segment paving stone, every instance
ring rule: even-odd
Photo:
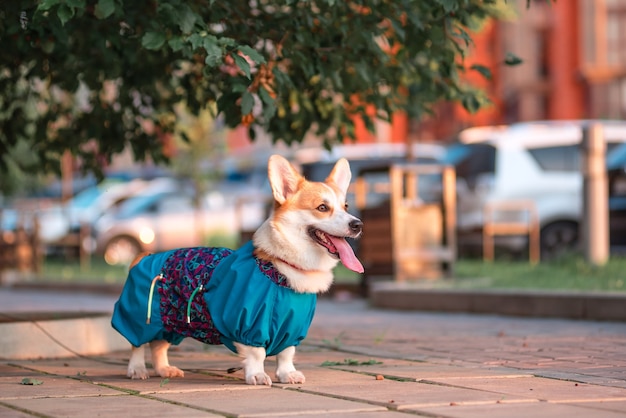
[[[357,418],[408,418],[415,415],[407,416],[407,414],[402,412],[389,410],[384,411],[367,412],[347,412],[343,411],[335,412],[324,412],[317,414],[307,412],[302,414],[289,414],[279,416],[282,418],[293,418],[318,417]]]
[[[525,376],[529,374],[498,368],[485,368],[478,371],[476,369],[445,365],[440,365],[424,363],[416,363],[404,362],[386,361],[382,364],[363,366],[332,366],[333,369],[350,371],[368,374],[378,374],[391,377],[409,379],[417,381],[422,380],[431,380],[435,378],[446,377],[461,377],[484,378],[500,376],[514,377],[515,376]]]
[[[32,418],[32,415],[18,410],[12,409],[6,406],[2,405],[0,405],[0,417],[7,418]]]
[[[314,382],[308,382],[299,389],[306,392],[330,396],[336,396],[362,402],[368,402],[394,409],[401,409],[409,406],[422,405],[447,405],[453,402],[457,403],[478,401],[483,402],[495,402],[504,398],[502,394],[484,391],[477,391],[470,389],[439,385],[416,382],[404,382],[387,379],[377,380],[373,377],[357,381],[344,379],[338,380],[329,380],[321,384]],[[518,400],[528,400],[520,396]]]
[[[21,384],[22,378],[21,376],[0,377],[0,400],[53,397],[65,397],[69,395],[74,397],[95,396],[105,396],[120,395],[119,391],[68,378],[45,375],[40,375],[26,374],[24,377],[34,378],[44,383],[35,385],[27,385]]]
[[[105,379],[100,380],[102,383],[111,385],[144,394],[175,393],[184,393],[214,391],[261,390],[262,386],[247,385],[243,379],[235,380],[221,377],[187,373],[184,378],[174,378],[170,379],[152,378],[148,380],[133,380],[129,379],[109,381]]]
[[[624,418],[624,413],[589,408],[578,406],[559,404],[554,404],[543,402],[515,402],[513,403],[504,402],[496,404],[490,403],[484,404],[456,405],[410,408],[410,410],[419,413],[429,414],[429,416],[438,416],[450,418],[526,418],[530,417],[537,418],[552,418],[556,417],[579,418]]]
[[[626,389],[579,383],[567,381],[534,377],[499,378],[472,379],[464,378],[436,378],[432,381],[458,387],[469,388],[481,391],[487,391],[506,395],[507,400],[510,397],[522,397],[553,402],[571,402],[583,400],[626,400]]]
[[[125,374],[126,368],[113,367],[105,365],[99,362],[95,362],[83,359],[77,359],[76,361],[58,360],[41,361],[37,366],[38,370],[49,374],[55,374],[58,379],[69,378],[89,382],[95,385],[100,385],[122,391],[130,391],[142,394],[192,392],[211,390],[246,390],[255,387],[245,384],[242,374],[234,377],[226,373],[218,374],[206,374],[187,371],[183,378],[164,379],[156,375],[146,380],[136,379],[129,379]]]
[[[602,400],[604,401],[581,402],[573,402],[568,404],[583,407],[591,409],[595,411],[597,410],[618,412],[622,413],[626,415],[626,400]]]
[[[134,418],[177,417],[183,416],[187,418],[204,417],[222,417],[203,410],[199,410],[180,405],[176,405],[151,399],[128,395],[120,395],[113,397],[76,397],[33,399],[24,399],[7,401],[8,404],[49,417],[82,417],[97,416],[101,418],[117,418],[130,416]]]
[[[32,368],[47,373],[66,376],[79,376],[87,378],[94,376],[107,376],[126,380],[127,361],[107,360],[100,361],[83,359],[77,359],[70,361],[63,359],[58,360],[41,360],[35,363],[17,362],[12,363],[28,368]],[[179,366],[189,373],[194,371],[212,373],[220,375],[228,375],[227,370],[223,361],[208,360],[201,363],[195,360],[176,361],[175,359],[170,363]],[[154,370],[149,367],[150,376],[160,380],[160,377],[155,374]],[[238,363],[226,364],[230,367]]]
[[[302,414],[341,414],[359,412],[370,412],[387,411],[383,407],[341,399],[297,392],[293,390],[286,390],[276,387],[264,387],[263,390],[239,391],[220,391],[206,392],[199,396],[191,393],[171,394],[158,394],[153,397],[200,407],[214,411],[233,414],[242,417],[271,417]]]
[[[626,376],[622,375],[622,379],[617,379],[606,376],[591,376],[578,373],[578,370],[552,370],[542,371],[544,370],[533,371],[532,374],[538,377],[544,377],[563,380],[606,386],[617,387],[626,389],[626,380],[623,380]]]
[[[26,377],[35,375],[39,374],[36,371],[26,370],[18,365],[12,364],[6,364],[0,363],[0,376],[7,377],[11,376],[15,376]]]

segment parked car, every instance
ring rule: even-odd
[[[146,189],[122,203],[116,211],[101,217],[94,225],[95,250],[104,256],[105,261],[110,264],[127,264],[138,254],[143,251],[156,252],[182,247],[203,245],[210,235],[234,238],[241,229],[257,227],[265,219],[267,194],[258,189],[251,189],[244,184],[227,182],[217,185],[207,193],[197,198],[193,186],[182,184],[173,184],[169,186]]]
[[[66,204],[65,211],[68,218],[70,231],[75,232],[79,230],[81,226],[86,225],[91,227],[99,218],[109,211],[113,210],[127,199],[138,193],[151,185],[161,182],[165,182],[172,181],[168,178],[163,178],[149,181],[138,179],[127,181],[110,181],[106,180],[95,186],[86,189],[79,193]]]
[[[622,254],[626,254],[626,144],[622,144],[609,153],[607,157],[607,166],[609,193],[609,221],[610,243],[613,251]]]
[[[580,162],[580,145],[583,127],[591,123],[602,123],[608,151],[626,141],[626,122],[577,120],[518,123],[506,126],[470,128],[460,133],[458,142],[450,146],[442,163],[455,165],[457,176],[457,217],[459,249],[461,253],[474,252],[482,243],[483,209],[489,202],[531,201],[536,209],[540,224],[540,241],[542,258],[551,258],[577,247],[579,224],[582,212],[582,178]],[[496,245],[510,252],[520,252],[527,248],[527,237],[521,236],[496,237]]]
[[[34,199],[27,201],[21,201],[17,205],[0,208],[0,230],[12,235],[17,229],[22,228],[29,234],[34,234],[36,223],[37,225],[37,237],[44,245],[58,240],[67,235],[69,228],[69,223],[65,212],[62,205],[52,202],[47,199]]]
[[[352,175],[351,183],[347,198],[351,213],[357,216],[359,211],[355,199],[354,182],[362,174],[369,184],[374,185],[367,193],[366,207],[378,206],[389,202],[389,167],[394,164],[412,163],[425,164],[436,164],[445,156],[446,148],[440,144],[424,143],[417,143],[413,145],[413,158],[409,160],[407,156],[406,144],[400,143],[376,143],[374,144],[346,145],[333,147],[332,151],[323,151],[316,161],[302,164],[302,172],[305,178],[314,181],[323,181],[329,174],[337,160],[343,157],[347,158],[350,164]],[[428,187],[420,187],[420,192],[428,192]],[[420,182],[426,179],[420,178]]]
[[[92,226],[95,221],[106,212],[151,183],[140,179],[125,181],[114,179],[106,179],[101,182],[83,189],[65,203],[54,200],[37,198],[23,199],[17,206],[2,208],[1,224],[2,230],[13,231],[19,226],[24,228],[28,231],[33,231],[35,218],[38,223],[38,239],[44,244],[46,252],[53,251],[56,243],[64,238],[69,234],[79,232],[81,226]]]

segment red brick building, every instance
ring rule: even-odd
[[[467,64],[478,63],[488,66],[493,72],[493,80],[480,80],[473,74],[471,80],[482,86],[488,93],[494,105],[471,116],[459,106],[442,105],[437,118],[414,126],[413,132],[417,138],[429,138],[444,139],[454,134],[464,127],[546,119],[569,119],[592,118],[625,119],[626,112],[626,0],[563,0],[549,3],[544,0],[533,0],[530,7],[526,9],[526,0],[516,0],[519,18],[511,22],[492,22],[474,38],[475,45],[470,52]],[[520,66],[509,67],[502,64],[509,51],[524,60]]]

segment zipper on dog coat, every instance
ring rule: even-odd
[[[149,292],[147,307],[146,321],[146,325],[151,323],[151,312],[153,299],[153,295],[156,282],[159,280],[164,278],[164,276],[161,272],[159,275],[155,276],[152,280]]]
[[[187,314],[186,316],[187,320],[187,324],[191,324],[191,311],[192,303],[197,293],[203,291],[204,289],[203,284],[200,284],[192,293],[189,299],[187,306]]]

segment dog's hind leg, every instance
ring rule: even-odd
[[[145,345],[137,347],[132,346],[132,351],[128,366],[127,372],[127,376],[133,379],[145,379],[149,378],[149,374],[145,364]]]
[[[266,357],[266,350],[262,347],[255,347],[249,346],[239,343],[234,343],[238,354],[244,358],[243,362],[245,379],[247,384],[255,385],[262,384],[271,386],[272,382],[270,377],[264,372],[264,361]]]
[[[169,364],[168,355],[168,350],[171,344],[164,340],[157,340],[150,342],[153,366],[156,372],[163,378],[180,377],[184,377],[184,372],[178,368]]]
[[[305,382],[305,376],[294,367],[293,360],[296,351],[295,346],[289,346],[277,355],[277,361],[276,378],[282,383],[300,384]]]

